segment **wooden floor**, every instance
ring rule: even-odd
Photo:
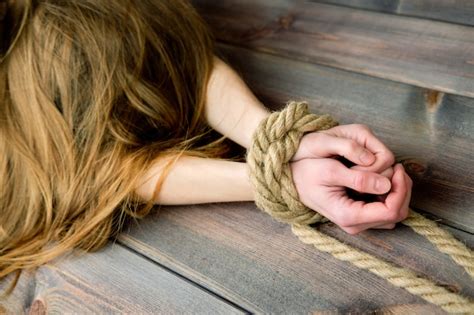
[[[314,112],[331,114],[342,123],[366,123],[395,152],[398,160],[403,162],[415,182],[412,207],[430,216],[473,249],[474,242],[474,2],[467,0],[356,1],[344,0],[320,1],[248,0],[192,1],[215,32],[220,55],[235,68],[264,103],[272,109],[280,109],[288,99],[307,100]],[[326,313],[443,314],[442,310],[376,276],[334,258],[300,242],[285,224],[277,222],[248,202],[156,208],[150,216],[137,223],[131,222],[121,236],[99,252],[91,254],[76,253],[42,267],[34,274],[24,273],[14,294],[0,302],[0,313],[131,313],[282,313],[289,314]],[[368,231],[356,236],[347,235],[330,222],[319,229],[347,243],[425,276],[456,292],[474,299],[474,281],[447,256],[438,252],[430,243],[403,225],[389,231]]]

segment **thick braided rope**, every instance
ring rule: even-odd
[[[248,152],[247,159],[253,185],[256,189],[255,202],[258,207],[281,221],[289,223],[309,224],[326,220],[323,216],[307,207],[300,201],[292,180],[291,171],[288,163],[295,153],[304,132],[328,129],[338,124],[330,116],[326,115],[320,116],[309,113],[307,104],[293,102],[288,105],[284,111],[272,113],[267,119],[263,120],[254,134],[252,145]]]
[[[461,295],[453,293],[429,280],[419,277],[413,272],[405,268],[401,268],[380,259],[375,256],[369,254],[358,250],[331,237],[307,225],[292,224],[292,231],[303,243],[310,244],[319,250],[330,254],[340,260],[349,262],[358,267],[367,270],[384,279],[396,286],[402,288],[415,295],[419,296],[425,300],[438,306],[447,312],[452,313],[459,313],[470,314],[474,313],[474,303]]]
[[[464,268],[469,275],[474,278],[474,252],[468,248],[447,231],[441,228],[434,222],[411,210],[409,217],[402,222],[403,224],[408,226],[414,230],[417,233],[424,236],[442,252],[448,254],[457,263]]]
[[[252,145],[247,154],[247,161],[249,169],[249,175],[255,190],[255,201],[257,206],[278,220],[292,224],[292,231],[302,242],[311,244],[320,250],[331,254],[338,259],[350,262],[360,268],[365,269],[414,294],[419,296],[451,313],[474,313],[474,303],[459,295],[451,292],[429,280],[421,278],[408,269],[397,267],[374,256],[360,251],[318,231],[310,227],[309,224],[328,221],[322,215],[300,203],[292,178],[289,161],[296,152],[302,136],[305,132],[328,129],[338,124],[327,115],[320,116],[309,113],[308,106],[305,102],[291,102],[280,112],[274,112],[266,119],[262,121],[254,134]],[[440,228],[433,222],[412,211],[410,215],[403,223],[409,226],[416,232],[425,236],[443,252],[448,254],[472,276],[473,253],[465,245],[458,241],[448,232]]]

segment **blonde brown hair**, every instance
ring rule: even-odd
[[[223,139],[212,133],[204,118],[204,106],[206,87],[213,65],[213,41],[203,21],[185,0],[132,1],[128,0],[13,0],[3,18],[0,75],[0,277],[43,264],[73,248],[97,250],[119,231],[125,217],[144,217],[152,205],[141,203],[133,193],[140,179],[158,157],[170,156],[167,171],[181,154],[209,157],[223,157],[229,150]],[[164,170],[155,195],[166,175]]]

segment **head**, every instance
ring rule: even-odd
[[[169,156],[169,167],[182,154],[209,157],[223,156],[228,148],[222,138],[217,139],[203,118],[206,87],[213,64],[213,42],[203,22],[190,5],[185,0],[151,0],[143,1],[121,0],[0,0],[0,41],[0,278],[14,271],[36,267],[74,248],[93,250],[99,248],[118,232],[125,217],[143,217],[152,205],[142,203],[133,193],[139,180],[157,158]],[[157,186],[157,194],[166,172]]]

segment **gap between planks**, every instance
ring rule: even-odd
[[[251,47],[255,50],[350,71],[447,93],[474,97],[472,86],[474,78],[469,70],[470,60],[474,60],[474,55],[470,54],[472,46],[472,40],[470,34],[474,34],[474,28],[469,26],[363,10],[315,2],[302,2],[280,1],[273,6],[261,0],[254,3],[232,1],[228,0],[216,3],[200,0],[194,0],[194,4],[215,32],[217,39],[222,42]],[[346,23],[339,23],[343,18]]]

